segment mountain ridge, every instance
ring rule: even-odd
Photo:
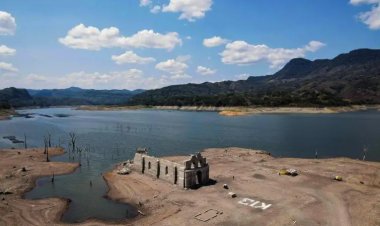
[[[376,104],[380,103],[380,50],[376,49],[358,49],[337,56],[332,59],[318,59],[313,61],[301,58],[292,59],[280,70],[272,75],[254,77],[250,76],[247,80],[231,81],[225,81],[213,83],[191,84],[169,86],[159,89],[146,91],[131,98],[128,104],[135,105],[168,105],[187,106],[191,105],[230,106],[248,106],[252,105],[273,106],[325,106],[359,104]]]

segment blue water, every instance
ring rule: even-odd
[[[51,133],[53,145],[59,144],[68,150],[68,132],[75,132],[77,136],[77,146],[87,150],[80,155],[76,153],[55,157],[53,161],[81,161],[82,166],[73,174],[60,176],[56,176],[54,184],[50,183],[50,178],[43,178],[37,181],[37,187],[26,194],[26,198],[35,199],[55,196],[68,198],[72,201],[62,220],[66,222],[76,222],[91,218],[111,220],[135,217],[136,209],[131,205],[114,202],[103,198],[108,188],[100,174],[110,169],[116,163],[132,158],[137,147],[150,147],[150,153],[156,156],[190,154],[211,147],[228,147],[232,146],[259,149],[269,151],[276,156],[313,158],[317,149],[319,157],[327,157],[344,156],[354,158],[362,158],[364,146],[369,150],[365,159],[373,161],[380,161],[380,111],[369,111],[333,114],[268,114],[237,117],[227,117],[221,116],[214,112],[192,112],[147,110],[125,111],[78,111],[67,108],[52,108],[48,109],[34,109],[19,111],[23,113],[33,113],[51,115],[51,118],[37,115],[32,118],[16,118],[6,121],[0,121],[0,137],[15,134],[21,141],[26,134],[28,147],[35,147],[42,146],[44,135]],[[12,144],[7,140],[0,138],[0,147],[23,147],[23,144]],[[57,114],[67,114],[71,116],[62,118],[53,116]]]

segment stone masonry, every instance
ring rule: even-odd
[[[209,180],[209,166],[206,160],[206,158],[202,157],[201,153],[197,153],[196,155],[190,155],[189,159],[186,160],[180,163],[171,161],[165,159],[159,158],[153,156],[149,156],[147,150],[143,149],[142,151],[141,149],[136,151],[133,162],[133,169],[143,174],[146,174],[159,179],[175,184],[184,188],[191,188],[200,186],[208,184]]]

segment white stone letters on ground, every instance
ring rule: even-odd
[[[252,208],[256,208],[264,210],[268,209],[273,204],[267,204],[263,202],[255,200],[248,198],[244,198],[238,202],[239,204],[252,207]]]

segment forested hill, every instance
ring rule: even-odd
[[[136,90],[132,91],[126,90],[103,90],[83,89],[75,87],[64,89],[55,89],[33,90],[20,89],[12,87],[0,90],[0,109],[5,109],[22,107],[33,106],[43,107],[54,106],[64,106],[87,105],[125,105],[132,96],[145,91],[143,90]]]
[[[32,90],[28,90],[31,95],[34,99],[36,105],[41,106],[73,105],[122,105],[126,104],[131,97],[144,91],[145,90],[136,90],[132,91],[128,90],[105,90],[83,89],[76,87],[72,87],[65,89],[54,89]]]
[[[30,95],[26,89],[19,89],[12,87],[11,88],[7,88],[0,90],[0,109],[9,109],[13,107],[17,108],[15,107],[29,106],[34,104],[33,98]]]
[[[176,85],[154,90],[150,90],[134,96],[128,103],[132,105],[161,105],[184,106],[248,106],[252,105],[271,106],[334,106],[354,104],[380,104],[380,50],[368,49],[359,49],[338,56],[332,59],[326,59],[310,61],[310,60],[299,58],[292,60],[276,73],[271,75],[256,77],[250,77],[246,80],[196,84]]]

